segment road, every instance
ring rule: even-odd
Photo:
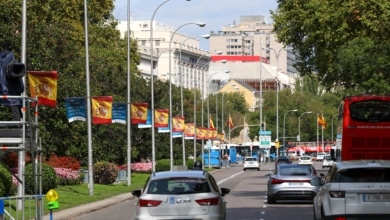
[[[280,220],[303,219],[313,219],[312,201],[287,201],[269,205],[266,201],[266,183],[268,178],[264,174],[271,172],[274,167],[274,163],[261,164],[261,171],[251,170],[243,171],[242,164],[234,164],[228,168],[223,168],[212,173],[220,187],[230,188],[231,192],[224,197],[227,202],[227,220],[271,220],[276,219]],[[126,200],[125,202],[75,218],[75,220],[89,220],[104,219],[115,220],[134,219],[133,213],[135,208],[134,204],[136,200]],[[321,162],[315,162],[315,166],[319,172],[326,173],[326,170],[322,170],[321,166]]]

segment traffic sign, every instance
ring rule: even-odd
[[[275,143],[275,147],[276,149],[280,148],[280,144],[279,141],[276,141]]]

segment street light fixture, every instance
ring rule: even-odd
[[[298,136],[298,146],[300,146],[301,135],[300,134],[300,118],[305,114],[310,114],[313,112],[309,111],[307,112],[305,112],[301,114],[298,118],[298,133],[299,131]]]
[[[266,49],[271,50],[275,53],[277,65],[276,70],[276,142],[280,141],[279,140],[279,103],[279,79],[278,75],[279,71],[279,59],[280,53],[283,49],[286,50],[290,50],[290,48],[280,48],[278,52],[276,52],[276,50],[270,47],[266,48],[262,48],[263,50]],[[261,63],[260,64],[261,66]]]
[[[284,120],[283,133],[283,144],[282,151],[284,150],[285,146],[285,138],[286,140],[285,133],[285,122],[286,114],[289,112],[296,112],[299,110],[295,109],[293,110],[289,110],[285,112],[284,116]],[[278,155],[279,157],[279,154]]]
[[[169,42],[169,88],[169,123],[170,143],[170,169],[172,172],[173,168],[173,148],[172,129],[173,125],[172,120],[172,76],[171,57],[172,52],[171,47],[172,41],[174,36],[178,30],[187,25],[194,24],[200,26],[198,27],[203,27],[207,24],[204,23],[196,22],[189,22],[178,27],[173,33]],[[194,157],[195,159],[195,154]]]

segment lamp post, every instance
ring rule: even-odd
[[[172,84],[172,76],[171,57],[172,52],[171,47],[172,41],[174,36],[178,30],[187,25],[194,24],[200,26],[198,27],[203,27],[207,24],[204,23],[194,22],[189,22],[178,27],[173,33],[169,42],[169,123],[170,143],[170,166],[171,172],[173,169],[173,148],[172,129]]]
[[[285,138],[286,140],[285,133],[285,119],[288,112],[296,112],[299,110],[295,109],[293,110],[289,110],[285,112],[284,117],[283,133],[283,144],[282,151],[284,150],[285,146]]]
[[[211,79],[215,74],[220,73],[218,72],[215,73],[208,77],[207,82],[206,80],[207,84],[207,110],[208,126],[208,130],[210,127],[210,120],[209,103],[209,87],[210,83],[209,83]],[[208,163],[208,167],[211,168],[210,157],[210,150],[209,148],[209,152],[208,154],[209,158]],[[225,72],[225,73],[229,73],[230,71],[228,70],[226,71]],[[203,122],[203,117],[202,120]]]
[[[184,117],[184,109],[183,102],[184,104],[183,97],[183,83],[182,78],[183,80],[182,64],[181,62],[182,58],[181,53],[182,55],[182,45],[188,40],[192,39],[196,39],[198,37],[193,37],[195,38],[188,38],[181,43],[180,46],[179,52],[180,72],[180,89],[181,107],[181,116]],[[185,137],[186,136],[182,135],[182,146],[183,162],[183,166],[187,165],[186,164],[185,151]],[[210,35],[202,35],[201,38],[209,39],[210,37]],[[203,55],[198,59],[199,60]],[[195,101],[195,98],[194,99]]]
[[[334,132],[333,127],[333,119],[340,114],[336,114],[332,116],[332,125],[331,123],[332,127],[332,134],[331,132],[332,136],[332,141],[333,143],[334,139],[333,133],[334,135],[333,130]]]
[[[279,108],[279,79],[278,75],[279,71],[279,60],[280,52],[285,48],[280,48],[278,52],[274,49],[270,47],[266,48],[268,49],[271,50],[275,53],[277,65],[276,70],[276,142],[280,141],[279,140]],[[288,48],[284,49],[287,50],[288,50]],[[266,49],[265,48],[261,48],[264,49]]]
[[[222,93],[222,108],[221,106],[222,110],[221,108],[222,113],[221,120],[222,120],[221,125],[222,123],[222,131],[225,135],[224,128],[224,96],[226,92],[232,89],[231,87],[230,89],[229,89]],[[233,89],[238,90],[239,90],[239,87],[234,87],[233,85]]]
[[[300,134],[300,118],[305,114],[310,114],[313,112],[309,111],[307,112],[305,112],[301,114],[298,118],[298,145],[300,146],[301,135]]]

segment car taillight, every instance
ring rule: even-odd
[[[332,198],[345,198],[345,191],[330,191],[329,194]]]
[[[348,218],[344,217],[335,217],[334,220],[346,220]]]
[[[309,183],[312,182],[308,179],[302,180],[295,180],[281,179],[273,178],[271,182],[271,184],[281,184],[285,182],[305,182]]]
[[[219,201],[219,198],[210,198],[206,199],[203,199],[195,200],[199,205],[204,206],[218,205]]]
[[[159,206],[162,202],[163,201],[157,200],[149,200],[139,199],[139,203],[140,207],[155,207]]]

